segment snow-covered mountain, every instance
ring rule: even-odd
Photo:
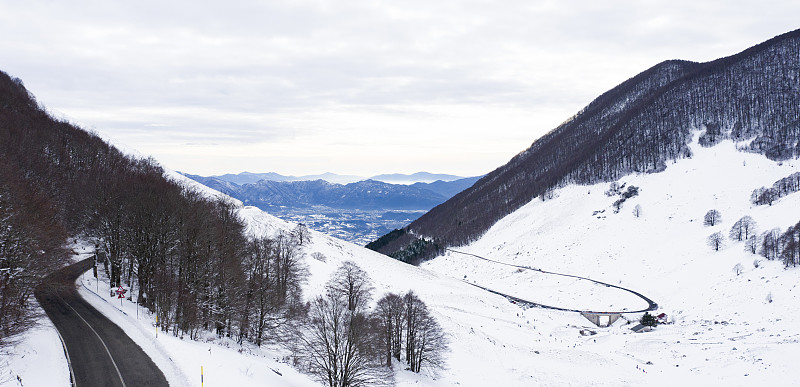
[[[447,197],[422,187],[383,183],[379,181],[367,180],[346,184],[334,184],[323,180],[282,182],[267,180],[262,180],[256,183],[238,185],[213,178],[204,178],[191,175],[186,176],[240,200],[247,204],[263,208],[276,207],[301,207],[324,206],[335,208],[372,210],[379,209],[429,209],[447,199]]]
[[[611,184],[569,185],[554,191],[547,201],[533,200],[495,225],[479,239],[417,267],[406,264],[352,244],[312,231],[312,242],[303,251],[310,275],[304,292],[307,299],[322,292],[325,282],[342,261],[352,260],[367,271],[374,283],[376,295],[413,289],[426,302],[451,339],[446,369],[435,376],[399,371],[396,385],[455,386],[527,386],[534,385],[661,386],[683,384],[791,386],[800,376],[794,361],[800,354],[800,318],[793,312],[800,299],[800,272],[746,251],[744,243],[727,239],[719,252],[707,245],[707,236],[719,230],[725,234],[742,216],[751,215],[760,231],[792,226],[800,214],[800,193],[787,195],[768,205],[753,205],[750,200],[751,192],[800,170],[797,159],[776,163],[761,156],[736,150],[744,144],[726,140],[708,149],[691,142],[692,157],[669,164],[663,173],[630,175],[617,183],[638,187],[638,194],[615,206],[620,194],[606,195]],[[92,294],[92,276],[81,291],[121,325],[126,325],[164,367],[171,367],[174,385],[190,385],[202,364],[207,384],[306,386],[311,382],[274,359],[282,357],[280,350],[246,347],[238,350],[231,341],[193,342],[171,337],[152,338],[152,316],[133,316],[133,305],[107,301]],[[648,333],[633,333],[625,320],[636,321],[642,314],[627,314],[609,328],[599,328],[577,313],[535,308],[525,309],[501,296],[479,289],[475,284],[532,301],[569,308],[622,311],[641,306],[641,301],[624,292],[575,279],[490,263],[463,252],[511,264],[588,277],[641,292],[658,303],[670,322]],[[295,226],[252,207],[241,207],[238,212],[254,235],[271,235]],[[714,226],[704,226],[703,217],[709,209],[718,209],[723,220]]]
[[[544,201],[536,199],[499,221],[479,239],[415,267],[316,232],[305,251],[311,275],[306,291],[309,296],[322,292],[324,282],[343,260],[352,260],[369,272],[377,292],[415,290],[429,306],[452,340],[447,369],[435,377],[400,372],[397,385],[471,386],[586,385],[612,386],[689,384],[790,386],[800,375],[793,361],[800,355],[800,318],[793,312],[800,299],[800,270],[746,251],[745,243],[726,238],[719,252],[707,244],[708,236],[719,231],[727,236],[735,221],[751,215],[760,233],[775,228],[783,230],[800,220],[800,193],[786,195],[769,205],[754,205],[750,199],[753,190],[800,171],[798,160],[774,162],[761,155],[739,151],[746,143],[725,140],[710,148],[698,145],[702,132],[696,131],[689,145],[693,157],[670,163],[662,173],[632,175],[616,181],[618,186],[638,187],[638,194],[615,206],[621,195],[610,191],[610,183],[566,186],[556,190]],[[670,323],[647,333],[633,333],[630,329],[642,313],[626,314],[609,328],[598,328],[578,313],[523,307],[470,284],[478,285],[538,303],[582,310],[621,311],[642,307],[642,302],[628,293],[584,281],[488,262],[467,253],[510,264],[581,276],[636,290],[657,302]],[[272,233],[293,227],[250,206],[240,211],[253,233]],[[704,215],[711,209],[719,210],[722,220],[713,226],[704,225]],[[313,252],[323,254],[325,262],[309,258]]]
[[[413,222],[403,234],[395,234],[383,241],[382,253],[407,256],[412,262],[436,256],[436,247],[463,245],[479,237],[498,221],[549,190],[573,183],[588,184],[613,181],[632,174],[660,172],[676,160],[693,156],[689,143],[699,129],[703,134],[696,140],[705,145],[712,145],[726,139],[737,141],[744,151],[760,154],[775,162],[800,156],[800,29],[779,36],[732,56],[705,63],[666,61],[647,70],[603,94],[575,115],[472,186]],[[420,249],[425,240],[434,242]]]
[[[415,290],[451,339],[445,369],[435,375],[398,371],[395,383],[402,386],[670,385],[791,386],[800,378],[795,359],[800,358],[800,317],[794,312],[800,301],[800,269],[760,252],[766,238],[759,238],[755,254],[747,243],[728,236],[739,221],[749,216],[758,236],[776,228],[780,234],[800,221],[800,192],[779,182],[800,172],[797,156],[798,33],[791,33],[713,65],[667,62],[620,86],[503,167],[482,179],[475,187],[454,197],[449,206],[463,205],[457,210],[436,209],[405,233],[423,246],[430,242],[436,257],[415,267],[372,251],[313,231],[311,243],[303,247],[303,262],[310,274],[303,293],[307,300],[323,292],[324,283],[343,261],[352,260],[370,274],[377,298],[385,292]],[[108,289],[86,277],[80,291],[136,339],[177,386],[196,384],[198,371],[204,368],[206,385],[312,385],[311,381],[282,362],[286,349],[259,348],[210,334],[199,341],[154,335],[152,314],[134,315],[135,306],[125,301],[108,302]],[[40,359],[62,352],[52,328],[44,351],[23,340],[10,365],[42,376]],[[236,210],[253,235],[270,235],[296,227],[253,207],[239,205]],[[621,288],[631,289],[657,302],[667,322],[651,332],[635,333],[630,329],[641,316],[642,300]],[[574,311],[524,307],[519,299],[566,309],[618,312],[623,317],[609,327],[599,328]],[[776,187],[781,193],[768,201],[752,200],[761,187]],[[442,248],[447,236],[459,235],[459,247]],[[719,212],[712,225],[704,217],[711,209]],[[672,99],[695,101],[691,105],[665,104]],[[710,237],[719,233],[721,246],[709,246]],[[782,240],[796,252],[798,240]],[[455,233],[448,227],[465,227],[467,232]],[[714,86],[732,83],[735,87],[717,90]],[[0,383],[16,383],[14,379],[0,377]],[[203,195],[219,195],[203,187]],[[715,96],[706,100],[702,89]],[[419,224],[436,225],[428,230]]]

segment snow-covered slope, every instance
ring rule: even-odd
[[[705,243],[708,235],[721,230],[725,236],[733,223],[744,215],[752,215],[761,231],[777,227],[784,229],[800,220],[800,194],[786,196],[770,206],[752,206],[749,201],[751,191],[800,170],[797,160],[775,163],[760,155],[737,151],[737,145],[729,141],[704,149],[692,143],[693,157],[669,165],[666,172],[628,177],[619,182],[640,187],[639,195],[627,200],[619,213],[614,213],[612,203],[618,198],[605,196],[608,184],[564,187],[552,201],[533,201],[496,224],[479,240],[458,250],[509,263],[582,276],[637,290],[657,302],[675,324],[661,326],[651,333],[634,334],[622,319],[609,328],[596,328],[579,314],[539,309],[523,309],[502,298],[469,285],[465,280],[536,302],[570,308],[621,311],[641,308],[643,301],[624,292],[578,280],[494,264],[452,251],[417,268],[403,264],[368,250],[316,233],[306,252],[325,254],[326,262],[307,259],[311,275],[306,292],[309,297],[322,291],[323,284],[342,261],[352,259],[372,275],[378,297],[382,292],[415,290],[430,307],[452,340],[448,367],[437,378],[400,373],[397,384],[454,385],[670,385],[681,382],[737,385],[768,383],[787,386],[800,376],[793,364],[800,354],[800,331],[795,328],[800,320],[792,313],[799,300],[800,272],[746,252],[742,243],[727,240],[723,250],[715,252]],[[254,232],[274,232],[279,228],[293,227],[251,207],[240,211]],[[703,226],[703,215],[712,208],[722,212],[723,222],[713,227]],[[593,336],[580,336],[585,327],[598,332]],[[642,210],[639,218],[631,213],[637,203]],[[744,271],[738,276],[732,268],[739,262]],[[642,314],[630,314],[623,317],[635,321]]]
[[[749,192],[799,170],[797,159],[777,164],[759,155],[739,152],[731,141],[709,148],[693,147],[694,157],[671,164],[664,173],[628,177],[620,181],[640,188],[639,195],[627,200],[619,213],[613,213],[612,204],[617,198],[605,196],[608,184],[563,187],[551,201],[533,201],[497,223],[476,242],[456,250],[508,263],[581,276],[636,290],[658,302],[673,324],[659,326],[654,332],[633,334],[624,320],[637,320],[641,314],[628,314],[609,328],[597,328],[577,313],[542,309],[524,309],[499,296],[470,285],[474,283],[536,302],[576,309],[621,310],[642,308],[642,300],[621,291],[585,281],[490,263],[461,253],[451,252],[415,268],[358,246],[312,231],[312,242],[304,250],[310,275],[305,292],[308,299],[321,292],[331,273],[345,260],[352,260],[368,272],[374,282],[376,299],[386,292],[416,291],[448,334],[451,342],[447,368],[436,375],[398,371],[397,384],[434,386],[643,385],[792,385],[800,376],[794,362],[800,357],[800,319],[794,312],[800,300],[800,271],[746,252],[741,242],[729,242],[717,253],[705,244],[708,235],[718,230],[726,234],[735,221],[745,215],[753,216],[761,231],[777,227],[783,229],[800,220],[800,193],[789,195],[768,206],[751,206]],[[191,342],[168,336],[155,339],[150,315],[135,316],[134,304],[109,298],[100,284],[98,296],[90,293],[97,288],[90,277],[81,291],[105,313],[128,328],[177,385],[195,385],[203,365],[206,385],[252,385],[306,386],[314,383],[279,360],[286,354],[277,348],[238,347],[226,339]],[[272,234],[295,226],[249,206],[238,211],[254,235]],[[712,208],[722,212],[723,223],[713,227],[703,226],[703,215]],[[738,262],[745,268],[739,276],[732,269]],[[642,215],[636,218],[631,211],[638,203]],[[325,261],[310,258],[313,252],[325,255]],[[583,329],[590,329],[598,334],[582,337]]]
[[[743,243],[726,239],[721,251],[711,250],[705,239],[716,230],[727,236],[733,223],[747,214],[758,223],[759,232],[777,227],[783,231],[800,220],[800,193],[788,195],[770,206],[753,206],[749,202],[751,191],[800,170],[798,159],[775,163],[760,155],[739,152],[730,140],[710,148],[702,148],[693,143],[694,157],[670,164],[664,173],[630,176],[619,181],[640,188],[639,195],[627,200],[619,213],[614,213],[612,203],[618,198],[604,195],[610,185],[568,186],[557,191],[555,199],[545,201],[535,200],[501,220],[475,242],[457,250],[504,262],[579,275],[636,290],[655,300],[674,323],[645,334],[630,334],[618,323],[587,339],[577,337],[577,331],[569,327],[568,315],[531,310],[524,313],[529,319],[548,315],[548,323],[535,328],[546,336],[564,334],[566,346],[552,341],[546,347],[560,352],[548,357],[547,366],[538,363],[540,357],[528,357],[530,373],[541,375],[542,370],[555,378],[542,380],[556,385],[568,380],[581,384],[639,384],[645,380],[659,384],[692,383],[705,380],[714,385],[790,385],[800,378],[800,371],[793,364],[800,354],[800,320],[795,312],[800,298],[800,268],[784,269],[782,264],[745,251]],[[576,282],[538,278],[536,274],[490,263],[462,254],[450,252],[423,265],[425,269],[468,279],[535,302],[600,310],[630,307],[627,301],[597,286],[577,286]],[[712,208],[721,211],[723,222],[712,227],[703,225],[703,215]],[[599,373],[583,371],[583,362],[604,364]],[[631,212],[638,203],[642,211],[638,218]],[[732,269],[739,263],[744,269],[739,276]]]

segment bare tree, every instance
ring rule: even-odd
[[[447,350],[448,346],[447,340],[443,330],[430,314],[426,305],[410,290],[404,297],[405,307],[406,333],[406,360],[411,370],[418,373],[424,367],[434,371],[444,366],[444,354]]]
[[[730,230],[729,235],[730,239],[738,241],[746,240],[756,233],[756,223],[751,216],[744,216],[736,221]]]
[[[712,209],[707,212],[704,217],[704,225],[709,226],[714,226],[722,221],[722,217],[720,212],[716,209]]]
[[[311,235],[307,227],[303,223],[299,223],[291,232],[291,236],[296,242],[300,246],[305,246],[311,242]]]
[[[774,228],[774,229],[766,231],[762,234],[761,239],[761,243],[760,254],[769,260],[773,260],[777,259],[780,255],[781,250],[780,247],[780,237],[781,233],[779,228]]]
[[[756,254],[758,249],[758,245],[759,239],[757,234],[753,233],[745,241],[745,250],[753,254]]]
[[[720,232],[716,232],[708,236],[707,240],[707,244],[712,247],[715,251],[719,251],[719,250],[722,246],[724,241],[724,237],[722,233]]]
[[[782,256],[785,267],[800,265],[800,221],[794,226],[790,226],[785,233],[780,236],[780,243],[782,246],[781,256]]]
[[[299,287],[302,281],[295,281],[306,277],[306,267],[301,264],[302,252],[300,248],[299,241],[290,233],[282,231],[277,234],[273,241],[274,255],[276,259],[275,264],[276,286],[279,293],[280,297],[285,298],[292,292],[299,293]]]
[[[376,309],[374,313],[380,324],[380,335],[381,339],[380,344],[383,352],[385,356],[386,366],[391,366],[392,359],[401,360],[401,355],[403,343],[403,334],[405,327],[405,304],[402,296],[394,293],[388,293],[377,302]]]
[[[319,252],[313,252],[310,256],[314,259],[321,262],[327,262],[327,257],[323,254]]]
[[[306,321],[299,331],[300,351],[305,358],[309,372],[322,382],[331,387],[349,387],[378,385],[391,382],[391,371],[381,366],[381,355],[378,344],[379,337],[378,322],[365,312],[371,287],[365,273],[353,263],[348,261],[331,278],[325,295],[315,298],[310,304]]]
[[[306,327],[301,336],[301,347],[308,361],[308,371],[321,382],[331,387],[362,386],[373,385],[380,381],[380,373],[376,372],[381,367],[377,364],[370,332],[370,322],[363,314],[349,310],[340,296],[329,292],[324,296],[319,296],[311,302]]]
[[[636,204],[632,212],[635,217],[638,218],[641,216],[642,212],[642,208],[640,204]]]
[[[67,234],[60,224],[52,222],[56,212],[50,201],[18,175],[8,170],[4,159],[0,156],[0,350],[13,343],[16,337],[27,329],[35,325],[39,316],[31,299],[35,288],[48,273],[67,261],[67,251],[63,246]]]
[[[419,373],[424,368],[429,370],[434,373],[445,366],[445,354],[448,349],[448,340],[444,331],[438,323],[430,314],[426,307],[418,315],[418,325],[415,337],[416,342],[414,346],[416,352],[413,357],[415,364],[411,364],[412,371]]]
[[[365,310],[372,297],[373,289],[369,275],[363,270],[353,261],[344,261],[330,279],[327,284],[328,291],[345,297],[347,308],[352,311],[357,311]]]
[[[285,298],[279,296],[277,289],[277,268],[275,250],[272,239],[265,237],[251,239],[248,243],[248,252],[243,263],[247,277],[247,290],[245,294],[247,313],[243,314],[242,326],[241,330],[247,332],[257,346],[261,345],[268,330],[276,328],[282,321],[281,307],[285,304]]]

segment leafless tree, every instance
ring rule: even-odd
[[[376,317],[380,323],[380,344],[385,357],[386,366],[391,366],[393,357],[397,360],[401,360],[401,355],[403,343],[403,335],[406,321],[404,317],[405,313],[405,303],[403,297],[394,293],[388,293],[381,298],[377,303],[375,313]]]
[[[704,225],[709,226],[714,226],[722,221],[722,217],[720,212],[716,209],[712,209],[707,212],[704,217]]]
[[[740,241],[749,239],[752,235],[756,233],[756,223],[751,216],[744,216],[736,221],[732,227],[729,233],[729,237],[733,240]]]
[[[327,257],[323,254],[319,252],[313,252],[311,255],[312,258],[318,261],[323,262],[327,262]]]
[[[310,304],[307,318],[298,331],[299,349],[304,358],[308,371],[321,382],[331,387],[364,386],[378,385],[391,382],[391,372],[381,365],[381,358],[378,345],[379,336],[378,323],[366,311],[366,301],[369,294],[357,290],[371,288],[367,278],[353,262],[336,271],[330,281],[325,295],[316,297]]]
[[[445,354],[448,349],[448,340],[444,331],[427,309],[423,309],[419,316],[419,324],[415,338],[416,340],[415,349],[416,353],[413,357],[417,364],[411,365],[413,371],[419,373],[423,368],[435,373],[445,366]]]
[[[780,237],[781,233],[779,228],[774,228],[774,229],[766,231],[761,235],[761,241],[760,254],[769,260],[773,260],[777,259],[780,255],[781,250],[780,247]]]
[[[781,235],[780,239],[781,249],[781,254],[785,267],[800,265],[800,221],[795,225],[789,227],[785,233]]]
[[[353,311],[361,311],[365,310],[372,297],[373,289],[369,275],[353,261],[344,261],[332,276],[327,284],[328,292],[340,295],[345,298],[347,309]]]
[[[424,367],[434,371],[444,366],[444,355],[449,347],[443,330],[431,315],[426,305],[410,290],[404,297],[405,307],[406,331],[406,360],[411,370],[418,373]]]
[[[756,254],[758,250],[758,245],[759,239],[757,234],[753,233],[754,234],[749,235],[748,239],[745,240],[745,251],[747,251],[753,254]]]
[[[291,236],[296,242],[299,246],[305,246],[311,242],[311,235],[307,227],[304,224],[300,223],[291,231]]]
[[[715,251],[719,251],[719,250],[722,246],[724,241],[724,237],[722,233],[720,232],[716,232],[708,236],[707,241],[708,245],[714,249]]]
[[[12,344],[17,336],[34,325],[39,317],[31,299],[34,289],[48,273],[66,262],[67,252],[62,246],[66,238],[65,230],[57,223],[52,222],[55,212],[51,202],[33,187],[8,168],[4,160],[0,157],[0,352],[5,347]]]

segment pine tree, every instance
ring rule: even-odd
[[[657,326],[658,323],[656,318],[648,312],[645,312],[645,313],[640,320],[640,324],[644,325],[645,326],[653,327]]]

